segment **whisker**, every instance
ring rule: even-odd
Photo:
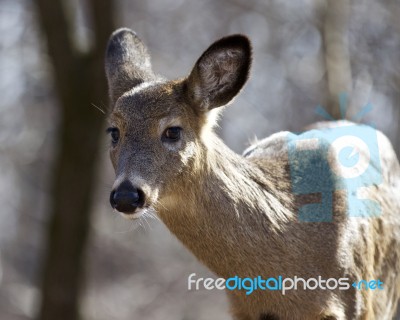
[[[156,204],[161,206],[167,211],[169,210],[161,203],[157,200],[155,202]]]
[[[143,223],[143,220],[141,219],[139,219],[138,222],[142,229],[146,232],[146,229]]]
[[[137,225],[136,221],[131,221],[131,225],[129,231],[129,232],[133,232],[134,231],[138,228],[138,223]]]
[[[150,231],[151,230],[152,230],[151,226],[147,219],[148,218],[147,211],[143,214],[143,219],[146,224],[148,225]]]
[[[157,214],[154,210],[152,210],[148,212],[148,217],[156,221],[162,222],[161,221]]]
[[[97,106],[93,103],[90,104],[97,109],[102,113],[105,115],[106,113],[104,110]]]

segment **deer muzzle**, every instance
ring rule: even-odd
[[[125,214],[133,214],[137,208],[142,208],[145,202],[145,196],[143,191],[139,188],[134,187],[130,181],[125,180],[111,192],[110,197],[110,203],[113,209]]]

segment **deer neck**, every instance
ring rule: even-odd
[[[258,250],[253,250],[266,241],[270,242],[269,248],[279,248],[279,245],[271,245],[279,242],[282,227],[287,221],[289,213],[282,204],[279,198],[274,179],[270,176],[267,170],[230,150],[219,138],[213,136],[212,145],[204,147],[199,161],[204,165],[194,164],[195,169],[182,175],[179,180],[179,184],[172,195],[163,202],[163,207],[158,210],[160,217],[173,234],[205,264],[216,273],[221,276],[228,276],[235,270],[236,274],[240,273],[241,261],[232,262],[232,256],[251,261],[254,255],[258,255]],[[237,263],[236,269],[231,263]],[[248,267],[243,272],[249,272]]]

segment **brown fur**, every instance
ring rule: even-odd
[[[212,131],[218,108],[230,102],[243,86],[248,76],[251,60],[250,44],[244,36],[232,36],[216,42],[202,55],[187,78],[174,81],[167,81],[155,76],[151,69],[149,57],[142,42],[129,29],[121,29],[112,35],[107,53],[106,65],[113,107],[110,117],[111,126],[119,129],[121,138],[117,145],[111,148],[111,157],[117,176],[116,185],[127,179],[146,194],[146,202],[143,210],[155,210],[172,233],[201,261],[220,277],[295,276],[306,278],[321,276],[325,279],[346,277],[352,280],[379,279],[385,283],[385,289],[376,291],[340,290],[290,291],[283,295],[277,291],[255,291],[247,297],[243,291],[228,291],[234,319],[241,320],[278,319],[284,320],[309,319],[392,319],[400,293],[400,202],[398,196],[400,189],[400,172],[398,160],[388,140],[379,132],[383,183],[369,193],[382,204],[383,214],[375,218],[348,218],[346,211],[346,200],[343,192],[335,191],[332,222],[307,223],[299,221],[297,214],[298,208],[305,203],[318,202],[319,194],[296,196],[292,194],[287,148],[288,133],[281,132],[256,143],[241,156],[231,151]],[[183,128],[181,141],[172,144],[163,143],[160,138],[165,129],[173,125]],[[321,123],[313,128],[349,125],[345,123]]]

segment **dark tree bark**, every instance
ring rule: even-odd
[[[58,142],[58,153],[55,160],[51,190],[51,201],[46,253],[43,268],[42,301],[39,317],[44,320],[73,320],[79,318],[79,294],[83,278],[82,273],[85,247],[89,228],[89,219],[97,158],[99,149],[99,139],[105,117],[91,106],[92,103],[104,104],[108,99],[103,63],[103,58],[107,40],[113,29],[113,0],[86,0],[94,34],[94,47],[88,52],[84,53],[77,51],[70,33],[71,26],[62,0],[36,0],[38,19],[47,42],[48,53],[52,60],[55,85],[58,95],[61,115]]]

